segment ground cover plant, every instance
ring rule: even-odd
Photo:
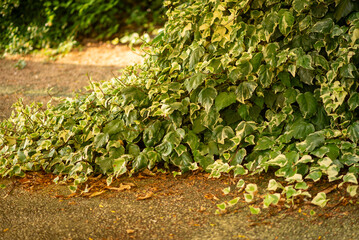
[[[143,65],[128,67],[121,76],[102,83],[90,83],[90,92],[76,97],[63,99],[60,104],[41,110],[41,104],[26,106],[18,102],[11,117],[0,124],[0,176],[23,176],[28,171],[44,170],[58,175],[57,181],[73,180],[72,191],[80,184],[84,183],[91,174],[103,174],[108,176],[107,183],[111,185],[112,179],[124,174],[132,174],[147,168],[154,171],[172,170],[174,174],[199,169],[210,172],[212,177],[218,177],[223,173],[232,173],[236,176],[248,174],[264,174],[268,171],[274,171],[277,178],[269,181],[268,190],[263,202],[263,208],[278,203],[281,199],[290,204],[297,198],[309,198],[315,205],[324,206],[327,202],[325,191],[313,196],[308,192],[308,182],[316,182],[322,179],[341,182],[351,196],[356,195],[359,166],[359,96],[358,92],[359,34],[359,14],[357,1],[261,0],[226,1],[205,0],[182,3],[166,2],[168,20],[164,29],[152,42]],[[236,186],[249,204],[255,201],[258,187],[241,179]],[[220,211],[237,204],[239,197],[218,206]],[[251,213],[258,213],[261,209],[250,205]],[[280,184],[280,179],[286,180],[286,184]],[[223,189],[225,194],[232,189]]]

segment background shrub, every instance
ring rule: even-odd
[[[47,0],[5,0],[0,6],[0,52],[19,53],[24,53],[36,49],[64,46],[65,42],[69,43],[86,38],[106,39],[122,35],[130,31],[142,32],[147,31],[152,31],[156,25],[160,25],[164,23],[164,9],[162,6],[162,0],[83,0],[49,1]]]

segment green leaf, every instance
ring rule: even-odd
[[[255,122],[251,121],[241,121],[237,126],[235,130],[236,130],[236,136],[240,137],[240,139],[243,139],[254,132],[257,128],[257,126]]]
[[[273,80],[274,75],[272,70],[270,69],[270,65],[261,65],[259,69],[259,73],[258,74],[259,78],[259,82],[260,82],[263,88],[268,88],[271,84]]]
[[[310,4],[310,0],[294,0],[292,4],[293,5],[293,9],[298,12],[300,13],[301,12],[307,8]]]
[[[280,13],[279,28],[280,32],[285,36],[287,36],[291,30],[293,25],[295,21],[295,19],[293,15],[290,11],[285,11]]]
[[[215,106],[218,112],[219,111],[223,109],[236,102],[236,96],[234,92],[222,92],[216,97],[215,102]]]
[[[202,47],[197,45],[197,47],[193,50],[192,51],[190,55],[189,62],[189,69],[190,71],[194,69],[199,61],[200,61],[201,57],[204,55],[205,51]]]
[[[314,125],[305,121],[304,119],[299,119],[292,124],[290,128],[290,134],[296,139],[304,140],[307,136],[315,131]]]
[[[99,133],[94,139],[94,144],[96,149],[98,149],[106,145],[109,140],[109,134],[107,133]]]
[[[312,59],[310,55],[302,55],[304,56],[299,56],[297,59],[296,63],[297,67],[302,67],[306,69],[313,70],[315,69],[312,66]]]
[[[306,137],[305,141],[301,142],[296,144],[297,149],[301,152],[311,152],[316,148],[322,146],[325,141],[325,138],[323,132],[315,132],[311,134],[310,134]]]
[[[355,92],[351,94],[349,100],[348,99],[348,104],[350,108],[351,111],[355,110],[358,106],[359,108],[359,93]]]
[[[329,34],[332,30],[334,26],[334,23],[332,19],[331,18],[327,18],[322,20],[321,20],[316,23],[312,28],[311,31],[313,32],[324,33]]]
[[[205,79],[206,75],[202,73],[195,73],[193,76],[188,79],[185,80],[184,85],[186,88],[188,92],[190,92],[195,89],[203,83]]]
[[[234,166],[240,164],[242,164],[242,162],[244,158],[247,154],[246,149],[244,148],[240,148],[242,149],[237,150],[235,154],[234,154],[232,159],[231,161],[231,165]]]
[[[225,143],[225,139],[229,139],[233,137],[234,137],[235,134],[232,128],[229,126],[218,125],[213,131],[213,135],[217,141],[219,143],[223,144]]]
[[[248,81],[240,83],[236,90],[237,100],[242,103],[244,104],[245,102],[245,100],[249,99],[252,97],[253,93],[257,87],[258,86],[256,82],[252,81]]]
[[[250,207],[250,211],[252,214],[256,214],[255,215],[260,213],[260,208],[255,208],[257,207],[250,206],[249,209]]]
[[[127,167],[127,163],[130,159],[131,158],[127,155],[123,155],[123,156],[114,160],[113,161],[113,167],[114,173],[118,176],[123,174],[128,171],[127,170],[126,165]]]
[[[355,174],[351,173],[346,173],[348,174],[344,175],[343,180],[344,184],[346,182],[357,184],[358,184],[357,178],[356,178]]]
[[[311,202],[313,204],[319,206],[323,208],[329,200],[326,199],[326,194],[323,192],[319,192],[313,199]]]
[[[278,14],[274,12],[270,13],[263,19],[262,24],[264,31],[267,43],[268,41],[269,43],[271,35],[273,34],[275,30],[278,25],[279,19]]]
[[[352,197],[356,196],[357,194],[358,185],[350,185],[352,186],[348,186],[346,190],[347,190],[347,191],[350,195]]]
[[[280,194],[278,193],[274,193],[276,194],[267,194],[265,195],[265,199],[263,201],[264,208],[268,208],[271,204],[276,205],[277,205],[280,199]]]
[[[254,150],[265,150],[270,149],[274,146],[275,142],[272,138],[265,136],[263,137],[261,137],[257,142],[256,147],[255,145]]]
[[[133,160],[132,165],[133,170],[137,171],[140,170],[141,170],[147,167],[149,161],[147,155],[144,153],[142,152]]]
[[[311,92],[305,92],[303,95],[302,93],[297,96],[297,101],[299,105],[300,109],[300,110],[305,118],[308,118],[314,115],[317,111],[317,100],[316,100]]]
[[[119,132],[124,130],[123,127],[124,127],[124,123],[122,119],[117,119],[113,120],[107,124],[105,126],[103,130],[104,133],[106,134],[113,135]]]
[[[348,131],[349,137],[354,143],[357,143],[359,139],[359,121],[357,121],[355,122],[348,127]]]
[[[207,87],[207,88],[202,89],[200,93],[199,92],[198,101],[205,108],[206,112],[210,112],[209,111],[213,104],[214,100],[215,99],[217,95],[217,91],[215,88],[211,87]]]

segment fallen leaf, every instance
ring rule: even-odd
[[[90,198],[101,195],[102,194],[106,192],[106,190],[102,191],[96,192],[93,193],[89,196]]]
[[[137,196],[137,200],[143,200],[151,198],[154,194],[152,191],[147,192],[145,195],[141,196],[143,195],[139,195]]]
[[[131,189],[131,185],[127,184],[123,184],[121,183],[119,187],[106,187],[107,189],[116,191],[120,191],[129,190]]]
[[[220,200],[213,194],[206,194],[205,197],[206,199],[213,200],[211,199],[216,200]]]
[[[141,172],[143,175],[149,176],[153,176],[157,175],[148,169],[146,169]]]
[[[2,231],[5,232],[6,232],[10,229],[8,228],[7,228]]]
[[[103,208],[103,205],[99,204],[99,207],[102,208]]]
[[[125,231],[129,234],[131,234],[135,232],[136,231],[132,229],[128,229]]]

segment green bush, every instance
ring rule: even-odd
[[[76,1],[72,0],[60,1],[36,0],[5,0],[0,7],[0,51],[12,53],[20,52],[25,53],[34,49],[38,49],[50,47],[57,47],[65,42],[72,42],[87,37],[102,39],[106,39],[124,34],[127,31],[135,31],[140,32],[153,30],[155,26],[162,25],[164,21],[162,15],[164,15],[164,9],[162,6],[162,0],[139,0],[135,1],[125,0],[94,0],[88,1],[80,0]]]
[[[211,176],[217,177],[223,172],[233,171],[235,175],[266,172],[270,169],[290,183],[297,182],[295,189],[305,189],[304,179],[317,181],[323,177],[356,184],[359,171],[359,75],[357,67],[359,63],[359,13],[356,1],[264,0],[253,1],[247,0],[204,0],[177,4],[167,1],[168,20],[163,31],[154,39],[144,65],[137,67],[129,67],[120,78],[99,84],[92,84],[92,92],[72,99],[64,99],[60,104],[41,111],[38,106],[25,107],[18,103],[12,117],[0,124],[0,175],[5,176],[23,176],[26,171],[43,170],[74,179],[76,184],[86,181],[89,174],[106,174],[110,184],[113,177],[145,169],[174,168],[183,172],[199,168],[211,172]],[[278,195],[270,195],[266,201],[267,205],[278,201]],[[325,205],[325,198],[322,193],[314,199],[318,204]],[[246,191],[249,202],[255,189],[251,184]],[[287,196],[294,196],[294,185],[286,187]]]

